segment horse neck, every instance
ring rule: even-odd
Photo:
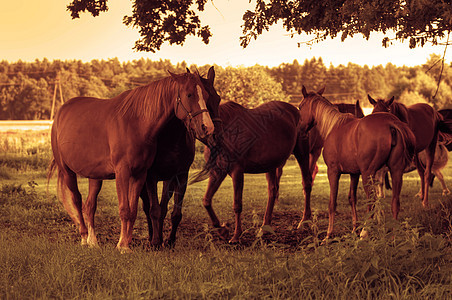
[[[174,106],[177,96],[177,91],[174,85],[170,85],[166,80],[168,79],[163,79],[149,85],[137,88],[130,91],[123,96],[118,98],[118,105],[117,109],[119,117],[130,120],[132,122],[139,122],[144,130],[148,131],[147,136],[157,134],[162,127],[166,124],[174,117]]]
[[[355,119],[352,114],[346,113],[342,113],[335,109],[334,104],[321,103],[319,101],[314,109],[314,118],[316,122],[316,126],[318,130],[321,137],[325,140],[326,138],[333,129],[345,123],[350,120]]]
[[[407,123],[408,123],[409,119],[408,118],[408,108],[403,104],[394,102],[392,105],[392,111],[395,116],[399,118],[402,122]]]

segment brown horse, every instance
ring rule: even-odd
[[[277,194],[276,169],[285,163],[290,154],[294,153],[301,167],[304,166],[305,170],[304,174],[308,174],[308,163],[307,156],[302,157],[295,146],[298,136],[297,125],[299,121],[298,110],[293,106],[285,102],[273,101],[261,105],[253,109],[247,109],[236,103],[230,102],[220,105],[219,111],[223,124],[222,150],[217,153],[210,151],[205,152],[206,159],[210,170],[208,186],[203,199],[203,204],[209,215],[214,227],[220,228],[219,233],[225,240],[229,234],[226,227],[222,226],[212,207],[212,198],[227,175],[231,176],[233,183],[234,194],[235,232],[229,243],[238,243],[242,232],[241,218],[242,206],[242,198],[244,178],[244,173],[266,173],[268,185],[268,200],[263,225],[270,225],[274,204]],[[310,182],[310,176],[308,176],[304,182]]]
[[[452,151],[452,134],[448,134],[440,132],[439,135],[439,142],[443,143],[447,149],[448,151]],[[438,111],[443,117],[445,122],[452,123],[452,109],[440,109],[442,110],[438,110]]]
[[[369,115],[361,119],[349,114],[340,113],[335,106],[322,96],[323,89],[318,92],[307,92],[303,85],[302,92],[304,98],[299,105],[300,115],[300,130],[308,130],[315,125],[324,141],[323,157],[328,169],[327,171],[330,188],[329,215],[329,225],[326,238],[330,237],[333,231],[334,218],[337,200],[338,185],[341,174],[350,174],[351,179],[350,186],[350,196],[349,200],[352,209],[353,225],[355,229],[357,224],[356,203],[356,193],[360,175],[362,175],[363,185],[367,198],[370,199],[370,180],[382,166],[387,165],[390,169],[394,189],[392,201],[392,217],[397,218],[400,207],[399,196],[402,184],[403,171],[413,158],[415,138],[408,126],[390,114],[384,113]]]
[[[448,161],[448,150],[444,144],[438,143],[436,147],[434,160],[432,166],[432,172],[439,180],[442,187],[442,195],[445,196],[451,193],[446,184],[441,170],[447,165]],[[378,184],[377,188],[377,195],[384,199],[385,195],[383,184],[388,189],[392,189],[389,183],[389,179],[387,174],[387,170],[384,168],[380,170],[376,174]],[[425,168],[427,156],[425,151],[421,151],[418,155],[419,161]],[[413,161],[410,166],[406,168],[404,172],[407,173],[417,169]],[[433,176],[430,183],[430,187],[434,186],[433,185],[434,176]],[[421,189],[416,196],[420,196],[422,193],[422,186]]]
[[[322,150],[324,141],[320,135],[318,129],[314,126],[308,133],[308,141],[303,140],[304,135],[301,131],[299,134],[299,138],[296,145],[298,152],[301,156],[309,155],[309,173],[303,175],[303,188],[305,195],[305,200],[302,218],[298,226],[300,228],[303,222],[311,219],[310,197],[306,197],[306,190],[311,189],[318,170],[317,162]],[[358,99],[355,104],[341,103],[334,104],[341,113],[350,113],[359,118],[365,117]],[[277,179],[278,185],[283,172],[283,167],[277,168]],[[312,176],[312,182],[305,182],[304,178],[308,176]],[[304,148],[309,149],[307,154]]]
[[[137,212],[138,198],[145,184],[149,194],[154,194],[154,188],[146,179],[149,170],[154,163],[157,152],[157,139],[163,128],[174,118],[182,120],[189,131],[193,131],[196,138],[205,139],[214,132],[214,126],[204,101],[208,96],[198,74],[174,75],[128,91],[108,100],[85,97],[72,98],[59,109],[52,127],[51,141],[54,158],[51,163],[49,177],[57,166],[58,170],[58,190],[63,204],[79,228],[83,244],[90,243],[94,235],[93,214],[86,217],[86,224],[83,216],[81,195],[77,186],[77,175],[89,178],[90,182],[96,188],[90,189],[88,199],[96,198],[101,185],[101,180],[115,178],[119,204],[119,213],[121,221],[121,233],[117,248],[122,251],[130,251],[129,245]],[[152,244],[158,244],[160,213],[159,203],[153,197],[150,210],[154,233]],[[87,200],[88,205],[96,205],[95,201]],[[69,190],[70,201],[66,195]]]
[[[182,210],[183,200],[187,186],[188,173],[195,156],[195,140],[179,119],[174,118],[162,131],[158,138],[157,154],[154,163],[148,172],[147,182],[149,180],[156,190],[157,182],[164,180],[160,203],[161,213],[158,240],[160,245],[163,241],[163,223],[168,211],[168,203],[174,193],[174,204],[171,216],[171,231],[166,243],[170,247],[174,245],[178,226],[182,218]],[[215,70],[212,66],[208,72],[207,78],[200,77],[204,87],[208,94],[206,104],[211,116],[212,121],[215,123],[214,141],[209,141],[209,147],[213,147],[222,146],[215,143],[219,142],[218,136],[221,135],[222,127],[221,121],[218,110],[221,99],[214,87]],[[150,201],[149,197],[157,197],[157,194],[148,195],[146,189],[143,189],[141,195],[143,202],[143,209],[147,218],[149,233],[149,239],[151,240],[153,236],[153,228],[150,213]]]
[[[394,101],[394,97],[388,100],[375,100],[368,94],[369,101],[374,107],[373,112],[389,112],[397,117],[403,122],[407,124],[414,134],[416,138],[416,154],[414,160],[417,169],[421,180],[421,197],[423,206],[428,208],[428,192],[430,183],[432,179],[432,169],[439,132],[452,133],[452,124],[445,123],[443,118],[434,108],[427,104],[423,103],[418,103],[407,107],[403,104]],[[424,167],[420,162],[417,154],[424,150],[426,154],[426,163]]]

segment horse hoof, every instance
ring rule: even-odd
[[[121,254],[129,254],[134,252],[128,247],[117,247],[117,249],[120,253]]]
[[[164,246],[166,248],[173,249],[175,245],[175,240],[171,240],[169,239],[165,241]]]
[[[221,239],[226,240],[228,239],[229,235],[229,224],[225,223],[220,227],[218,229],[218,234],[219,234]]]
[[[229,244],[232,245],[238,245],[239,244],[239,240],[235,238],[231,238],[233,239],[229,240]]]
[[[366,239],[369,237],[369,232],[365,229],[363,229],[360,234],[360,238],[361,240]]]

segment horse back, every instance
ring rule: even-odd
[[[272,101],[261,105],[253,109],[246,109],[236,104],[227,103],[220,105],[220,117],[222,118],[224,130],[223,135],[223,146],[228,156],[231,156],[236,164],[240,166],[247,173],[264,173],[285,163],[294,148],[298,132],[297,127],[299,119],[299,114],[297,108],[290,104],[278,101]]]
[[[150,147],[146,143],[146,139],[140,129],[140,122],[135,118],[127,118],[118,114],[116,110],[117,105],[115,98],[106,100],[86,97],[78,97],[70,100],[61,107],[56,115],[52,129],[52,146],[54,155],[59,167],[65,167],[82,176],[95,179],[109,179],[114,177],[115,167],[119,160],[134,157],[144,157]],[[141,160],[132,161],[130,166],[140,168]]]

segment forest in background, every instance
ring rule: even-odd
[[[316,90],[326,86],[324,96],[331,101],[352,103],[359,99],[362,106],[368,106],[367,93],[374,98],[389,98],[393,96],[398,100],[407,105],[420,102],[427,102],[437,109],[452,108],[452,64],[443,64],[440,56],[433,54],[425,63],[414,67],[400,67],[390,64],[371,67],[352,64],[326,67],[321,58],[313,58],[300,63],[296,60],[291,63],[283,63],[276,67],[267,67],[258,65],[250,67],[223,67],[214,65],[216,73],[215,86],[223,101],[233,100],[247,107],[254,107],[267,101],[277,100],[290,102],[296,104],[301,100],[301,88],[304,84],[308,90]],[[187,67],[193,71],[197,69],[202,74],[206,74],[210,65],[201,66],[189,65],[185,62],[173,64],[168,60],[153,61],[146,59],[122,62],[116,58],[107,60],[94,60],[87,62],[76,60],[63,61],[59,60],[50,61],[46,59],[29,62],[18,61],[14,62],[0,61],[0,120],[45,120],[50,118],[53,99],[56,99],[56,110],[61,104],[61,97],[65,101],[77,96],[88,96],[100,98],[111,98],[124,91],[168,76],[168,71],[179,73],[185,72]],[[437,92],[437,86],[440,78],[441,83]]]

